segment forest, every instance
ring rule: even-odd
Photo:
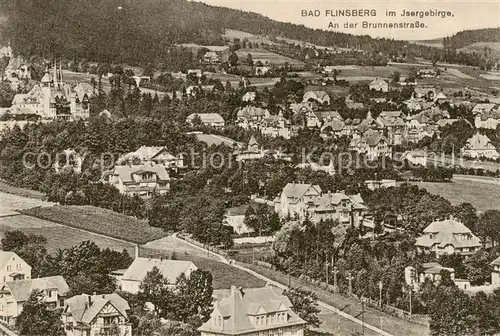
[[[407,57],[418,57],[485,67],[489,62],[477,55],[437,49],[391,39],[375,39],[365,35],[361,36],[309,28],[304,26],[275,21],[258,14],[182,0],[161,1],[157,0],[134,1],[128,0],[8,0],[0,3],[0,10],[6,18],[0,28],[0,39],[3,43],[10,42],[13,48],[22,55],[46,58],[58,57],[67,59],[106,62],[117,64],[124,63],[131,65],[163,64],[171,62],[178,50],[175,44],[188,42],[206,45],[221,45],[227,42],[221,36],[227,28],[230,28],[268,37],[272,40],[281,37],[332,47],[345,47],[358,49],[373,54],[382,53],[392,58]]]

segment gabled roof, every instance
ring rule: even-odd
[[[125,300],[117,294],[92,295],[82,294],[66,300],[64,312],[67,313],[71,313],[76,323],[90,324],[94,319],[102,310],[107,304],[111,304],[121,315],[127,318],[127,312],[130,308],[126,300]]]
[[[378,131],[374,130],[369,130],[363,134],[363,142],[367,144],[368,146],[373,147],[378,145],[381,141],[386,141],[387,143],[387,139],[381,134]]]
[[[319,101],[329,100],[330,98],[330,97],[326,91],[320,90],[312,90],[304,93],[304,100],[313,99],[315,99]]]
[[[192,120],[197,116],[200,118],[203,123],[224,123],[224,119],[223,118],[220,114],[216,113],[192,113],[194,114],[190,114],[187,118],[187,122],[193,121]]]
[[[0,250],[0,269],[4,267],[12,258],[15,258],[19,260],[23,260],[14,252],[8,251],[4,251]],[[24,263],[24,260],[23,261]],[[30,267],[31,269],[31,266]]]
[[[369,84],[370,86],[375,85],[388,84],[384,79],[380,78],[377,78],[375,79]]]
[[[292,198],[292,202],[295,201],[295,202],[299,200],[306,192],[310,190],[319,195],[321,194],[321,188],[317,185],[308,184],[294,183],[288,183],[284,188],[281,193],[288,198]]]
[[[43,291],[51,289],[52,290],[57,290],[59,295],[64,296],[69,292],[69,287],[65,280],[62,276],[51,276],[53,277],[48,277],[22,280],[6,282],[5,285],[10,291],[12,295],[17,302],[27,301],[32,291],[37,289]]]
[[[495,147],[491,144],[491,140],[485,135],[481,134],[477,133],[468,139],[464,148],[467,149],[478,150],[482,150],[491,148]]]
[[[161,154],[162,154],[164,159],[168,159],[172,160],[177,159],[172,154],[168,153],[167,148],[162,146],[142,146],[134,152],[129,153],[123,156],[121,159],[137,158],[143,161],[150,161]]]
[[[446,219],[448,220],[436,221],[432,223],[424,229],[424,235],[418,238],[415,244],[419,246],[431,247],[437,244],[439,248],[443,248],[448,245],[452,245],[456,248],[471,247],[481,247],[481,242],[464,224],[453,219]],[[458,234],[465,234],[470,236],[470,239],[461,240],[454,236]],[[431,239],[430,234],[433,234]]]
[[[136,258],[132,264],[129,267],[123,276],[122,280],[141,281],[146,277],[147,273],[155,267],[157,267],[165,279],[167,279],[170,284],[175,284],[176,280],[181,274],[185,274],[191,268],[197,269],[193,262],[189,261],[161,259],[145,258]]]
[[[159,180],[166,181],[170,179],[168,172],[164,166],[160,165],[139,165],[135,166],[123,165],[116,165],[112,173],[119,176],[123,183],[129,182],[133,182],[133,174],[140,174],[148,172],[158,175]]]
[[[261,288],[238,289],[232,285],[230,294],[222,299],[216,306],[212,315],[222,315],[222,325],[219,327],[215,326],[211,318],[197,330],[207,332],[212,332],[225,335],[241,335],[253,332],[262,331],[282,327],[286,327],[305,324],[307,323],[291,310],[292,305],[289,299],[282,294],[282,290],[278,288],[269,286]],[[250,319],[253,315],[262,314],[277,313],[279,312],[286,312],[287,316],[287,321],[270,325],[254,325]]]
[[[250,106],[246,106],[237,111],[237,117],[251,118],[252,117],[266,117],[270,115],[269,111],[267,109],[263,109],[259,107]]]
[[[490,263],[490,265],[495,266],[500,266],[500,257],[498,257],[498,258],[494,260],[494,261]]]

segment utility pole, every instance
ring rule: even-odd
[[[326,262],[325,265],[326,287],[328,290],[329,280],[329,264],[330,263]]]
[[[364,297],[362,294],[361,298],[362,312],[361,310],[362,320],[362,334],[365,335],[365,331],[364,316]]]
[[[383,285],[382,281],[379,281],[379,307],[382,308],[382,293]]]
[[[337,292],[337,275],[339,272],[338,268],[335,266],[333,270],[334,280],[334,287]]]
[[[353,277],[350,271],[348,272],[347,281],[348,279],[349,294],[352,295],[352,283]]]
[[[412,288],[410,287],[409,305],[409,312],[411,318],[412,315]]]
[[[252,265],[255,265],[255,249],[253,243],[252,246]]]

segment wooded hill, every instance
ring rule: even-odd
[[[468,30],[462,31],[457,33],[450,37],[443,38],[443,45],[447,48],[458,49],[480,42],[495,42],[500,43],[500,28],[485,28],[487,29]]]

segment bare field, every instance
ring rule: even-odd
[[[48,207],[54,205],[54,203],[44,201],[40,199],[30,198],[0,191],[0,217],[5,216],[16,215],[21,211],[30,208],[43,206],[44,207]]]
[[[491,184],[487,183],[469,180],[454,179],[452,183],[439,183],[423,182],[413,183],[420,187],[424,188],[431,193],[439,195],[449,200],[454,205],[455,205],[465,202],[470,203],[476,207],[480,211],[491,209],[495,209],[500,210],[500,198],[497,197],[500,195],[500,185]]]
[[[303,62],[284,56],[274,53],[264,49],[257,48],[247,49],[240,49],[236,51],[236,53],[240,60],[245,59],[249,53],[251,54],[254,62],[261,61],[264,65],[267,61],[271,64],[283,64],[287,63],[292,65],[293,64],[303,64]]]

